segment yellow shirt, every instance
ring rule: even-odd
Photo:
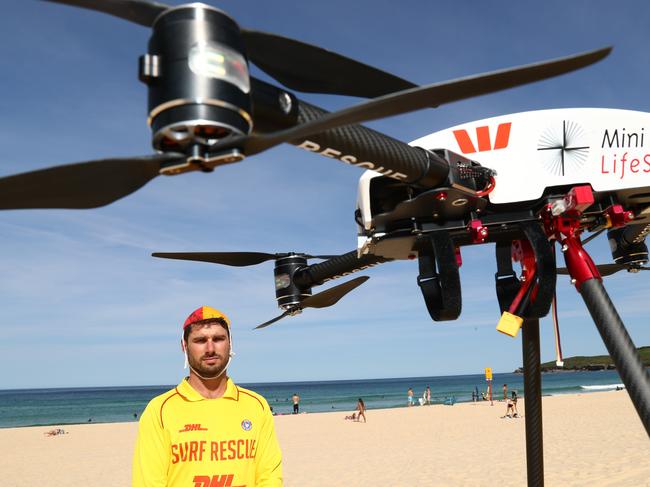
[[[266,400],[257,393],[238,387],[229,378],[224,396],[216,399],[205,399],[184,379],[177,387],[151,400],[141,417],[133,462],[132,487],[282,487],[281,453],[275,433],[273,418]]]

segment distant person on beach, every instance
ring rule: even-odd
[[[362,398],[359,398],[358,401],[357,406],[357,410],[358,414],[357,417],[357,421],[360,421],[362,416],[363,418],[363,422],[366,423],[366,419],[365,410],[366,410],[364,402]]]
[[[413,406],[414,400],[413,396],[413,392],[412,388],[409,387],[408,391],[407,392],[407,403],[408,407],[409,407]]]
[[[517,392],[513,390],[512,392],[511,390],[511,400],[513,407],[513,417],[518,417],[517,402],[518,397],[517,396]]]
[[[232,356],[231,323],[225,315],[214,308],[203,306],[191,313],[184,323],[181,345],[190,374],[177,387],[152,399],[141,415],[133,460],[132,487],[186,487],[198,485],[217,485],[282,487],[282,459],[274,427],[274,420],[267,402],[260,394],[237,386],[226,373]]]
[[[424,398],[427,405],[430,405],[431,403],[431,391],[430,386],[427,386],[427,387],[424,394]]]
[[[511,391],[511,399],[507,399],[507,408],[505,417],[515,417],[513,418],[519,417],[517,407],[517,395],[516,391]]]
[[[299,408],[300,396],[296,393],[294,393],[293,397],[292,395],[293,409],[293,414],[298,414],[299,412]]]
[[[49,436],[55,436],[59,435],[68,434],[65,430],[58,428],[57,429],[53,429],[43,433],[44,435]]]
[[[503,400],[506,401],[507,399],[507,384],[504,384],[502,390],[503,388]]]

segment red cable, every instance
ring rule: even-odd
[[[490,180],[488,184],[483,190],[479,191],[476,192],[477,196],[482,197],[489,195],[494,189],[496,185],[496,181],[495,181],[494,177],[490,177]]]

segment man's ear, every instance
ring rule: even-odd
[[[184,354],[186,351],[186,346],[185,342],[183,338],[182,337],[180,343],[181,345],[181,349]]]

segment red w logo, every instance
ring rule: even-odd
[[[489,126],[481,126],[476,128],[476,133],[478,145],[478,152],[481,152],[506,148],[508,146],[511,124],[510,122],[504,123],[498,125],[494,146],[493,148],[491,145]],[[477,152],[477,151],[467,131],[463,129],[452,131],[455,137],[460,149],[463,154],[468,154]]]
[[[195,476],[193,479],[194,487],[245,487],[244,485],[238,486],[231,486],[234,478],[234,474],[229,474],[227,475],[213,475],[212,477],[208,476]]]

